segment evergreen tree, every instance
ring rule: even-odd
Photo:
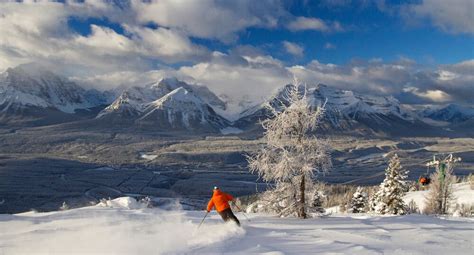
[[[378,190],[374,196],[371,206],[374,212],[381,214],[392,214],[401,215],[407,213],[407,207],[403,200],[403,196],[405,195],[407,189],[405,180],[407,177],[408,171],[404,170],[400,164],[399,157],[395,154],[390,160],[387,168],[385,172],[385,179],[380,185]]]
[[[312,213],[325,213],[325,210],[323,206],[323,201],[326,196],[325,195],[323,192],[317,189],[314,189],[313,193],[312,191],[311,201],[311,205],[309,209]]]
[[[378,192],[374,192],[376,193],[373,193],[371,197],[369,199],[369,207],[368,205],[369,211],[374,212],[376,212],[376,208],[378,203]]]
[[[364,213],[366,209],[365,209],[367,205],[368,201],[367,193],[363,191],[361,187],[357,187],[357,189],[355,193],[354,193],[350,203],[349,209],[348,211],[352,213]]]
[[[258,173],[265,181],[275,183],[277,188],[266,192],[265,197],[275,197],[279,204],[270,206],[270,208],[279,208],[279,215],[289,215],[294,214],[301,218],[307,218],[307,210],[311,205],[311,201],[308,197],[308,188],[313,186],[314,172],[326,172],[331,166],[329,151],[329,145],[323,140],[317,138],[312,133],[318,125],[323,115],[324,107],[312,108],[306,96],[306,88],[301,86],[296,80],[294,85],[286,86],[286,95],[283,102],[278,105],[269,106],[273,117],[263,121],[262,125],[265,130],[264,140],[265,144],[261,150],[248,157],[250,171]],[[268,193],[275,192],[275,196]],[[282,205],[287,207],[281,209]]]

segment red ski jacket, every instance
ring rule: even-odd
[[[213,191],[213,195],[209,202],[207,207],[207,211],[210,212],[214,206],[216,210],[216,211],[221,212],[229,208],[230,208],[230,206],[228,202],[234,200],[234,197],[227,193],[223,192],[218,189],[217,189]]]

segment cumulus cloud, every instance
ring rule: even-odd
[[[453,0],[449,1],[437,0],[424,0],[418,3],[405,5],[402,9],[402,13],[407,19],[411,20],[414,18],[428,19],[436,26],[449,33],[459,33],[474,34],[474,1],[470,0]]]
[[[176,75],[188,81],[206,85],[218,94],[226,94],[232,96],[238,100],[247,99],[256,102],[268,97],[275,91],[291,81],[293,76],[297,76],[301,80],[309,85],[314,85],[321,83],[339,88],[363,93],[386,96],[391,95],[397,97],[402,103],[438,103],[455,102],[467,104],[474,104],[474,65],[472,60],[450,65],[442,65],[432,69],[420,69],[419,65],[412,60],[402,57],[398,60],[390,62],[385,62],[381,59],[366,61],[354,61],[341,65],[320,63],[316,59],[306,65],[287,66],[273,57],[251,51],[252,55],[225,54],[215,51],[211,60],[190,66],[185,66],[177,69]]]
[[[218,94],[225,94],[233,97],[239,100],[245,98],[255,102],[261,101],[276,89],[289,82],[292,76],[281,63],[268,56],[241,56],[231,55],[215,52],[211,61],[201,63],[191,66],[186,66],[179,68],[178,72],[180,75],[190,77],[192,82],[205,85]]]
[[[336,32],[343,31],[343,27],[340,23],[336,21],[332,22],[327,22],[323,20],[318,18],[308,17],[296,17],[295,19],[288,23],[287,28],[292,31],[314,30],[324,32]]]
[[[146,70],[155,66],[154,62],[174,63],[182,61],[195,62],[205,59],[210,54],[205,47],[194,44],[183,32],[169,28],[158,27],[153,29],[145,26],[141,26],[135,22],[131,13],[126,14],[120,9],[113,5],[108,5],[103,2],[95,1],[87,1],[83,3],[69,2],[65,3],[49,2],[15,3],[1,3],[0,12],[0,55],[5,57],[0,62],[2,69],[27,62],[41,62],[54,63],[60,68],[68,66],[78,70],[87,69],[93,74],[104,72],[127,70]],[[108,27],[90,24],[91,33],[87,35],[78,34],[68,26],[68,19],[73,16],[82,19],[93,17],[120,21],[119,13],[124,13],[120,26],[125,30],[125,34],[120,34]]]
[[[153,29],[140,27],[134,27],[126,26],[126,30],[131,34],[131,38],[136,42],[139,52],[145,56],[154,56],[160,58],[166,62],[170,62],[195,60],[208,54],[207,50],[204,47],[193,44],[189,38],[180,32],[162,28]]]
[[[312,30],[326,32],[344,31],[338,22],[326,21],[312,17],[295,17],[285,11],[282,2],[277,0],[253,1],[224,1],[214,0],[192,1],[112,1],[56,2],[0,3],[0,70],[26,62],[38,62],[55,67],[57,72],[88,84],[100,84],[104,88],[111,88],[121,85],[140,85],[164,76],[175,76],[186,81],[206,85],[218,94],[226,94],[240,100],[260,101],[291,80],[293,74],[310,84],[321,83],[365,93],[384,95],[395,95],[404,102],[416,103],[425,102],[456,102],[474,103],[474,59],[450,65],[441,65],[433,69],[421,69],[413,60],[402,58],[393,62],[384,62],[381,58],[367,61],[354,61],[340,65],[321,63],[316,60],[301,66],[290,66],[253,46],[236,46],[225,52],[214,52],[197,43],[195,37],[221,41],[226,43],[231,42],[243,31],[251,27],[262,27],[271,28],[284,26],[292,31]],[[451,21],[442,14],[435,14],[442,4],[435,2],[431,8],[423,7],[425,3],[408,7],[418,16],[431,18],[441,28],[461,32],[472,32],[472,16],[466,18],[464,10]],[[118,25],[124,33],[102,24],[90,24],[90,33],[82,34],[73,31],[68,24],[70,16],[83,20],[90,18],[105,19]],[[301,56],[305,49],[295,42],[283,41],[285,51],[295,56]],[[452,10],[458,7],[447,7],[446,12],[456,15]],[[326,42],[325,49],[336,48],[331,44]],[[281,20],[289,21],[283,26]]]
[[[288,70],[309,84],[322,83],[344,89],[353,90],[359,92],[380,95],[393,95],[399,98],[402,102],[409,103],[434,103],[451,102],[466,103],[470,104],[474,103],[474,65],[471,66],[472,60],[467,61],[451,65],[443,65],[438,67],[433,70],[418,70],[418,66],[411,60],[401,58],[400,60],[389,63],[383,62],[382,60],[372,61],[354,61],[345,65],[325,64],[319,62],[315,60],[304,66],[296,66],[288,67]]]
[[[288,53],[294,56],[300,57],[303,55],[304,49],[304,48],[296,43],[293,43],[288,41],[284,41],[282,42],[285,49]]]
[[[427,100],[431,102],[438,103],[443,103],[448,102],[452,100],[451,96],[445,92],[440,90],[432,90],[420,91],[420,89],[415,87],[407,87],[403,89],[403,92],[407,93],[411,93],[413,95]]]
[[[449,65],[445,66],[446,69],[458,73],[468,75],[474,75],[474,59],[472,59],[470,60],[462,61],[462,62],[451,65]]]
[[[242,1],[205,0],[199,1],[163,0],[161,1],[88,1],[78,2],[74,1],[56,2],[14,2],[0,3],[0,57],[0,70],[28,62],[48,63],[62,69],[68,69],[80,73],[94,75],[114,71],[145,71],[156,68],[156,63],[197,63],[211,58],[211,52],[204,46],[192,41],[192,37],[215,39],[228,43],[236,39],[239,33],[251,27],[274,28],[281,25],[281,20],[290,20],[290,26],[292,30],[319,29],[322,31],[338,30],[340,26],[338,22],[328,23],[310,18],[294,17],[285,10],[283,0]],[[90,18],[105,19],[120,27],[125,33],[119,32],[103,24],[90,24],[90,34],[79,34],[70,27],[68,23],[71,17],[80,20],[86,20]],[[303,48],[298,44],[286,42],[285,46],[290,54],[299,55],[303,54]],[[322,22],[318,28],[317,21]]]
[[[258,1],[248,0],[236,1],[214,0],[186,1],[180,0],[162,0],[158,1],[144,2],[139,1],[133,2],[133,7],[137,11],[139,20],[144,23],[153,22],[161,26],[172,28],[182,31],[189,35],[202,38],[218,39],[227,42],[232,41],[236,39],[236,33],[250,27],[276,27],[280,17],[288,15],[280,1],[274,0],[262,0]]]
[[[88,76],[74,76],[69,78],[84,87],[91,88],[98,88],[102,90],[119,90],[130,87],[135,86],[141,87],[152,82],[155,82],[160,79],[166,77],[176,77],[182,80],[189,79],[189,77],[183,77],[178,74],[175,69],[167,68],[142,72],[138,71],[120,71]]]

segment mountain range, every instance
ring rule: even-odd
[[[285,94],[291,84],[285,86],[263,103],[245,109],[237,120],[232,122],[221,116],[227,106],[226,102],[217,96],[205,86],[191,85],[173,78],[167,78],[142,86],[129,87],[118,93],[111,91],[100,92],[93,89],[85,89],[79,85],[50,71],[34,65],[22,65],[11,68],[0,74],[0,125],[34,126],[86,120],[93,120],[93,124],[136,127],[162,131],[185,131],[215,133],[225,130],[236,132],[252,132],[261,133],[260,121],[269,117],[271,112],[264,106],[269,104],[278,109],[278,104],[285,103]],[[417,110],[402,104],[393,96],[373,96],[335,88],[321,84],[305,87],[308,100],[313,107],[325,104],[326,112],[321,128],[324,132],[335,133],[386,135],[435,135],[441,132],[453,132],[459,130],[469,130],[474,118],[474,108],[452,104],[445,106],[427,106]]]

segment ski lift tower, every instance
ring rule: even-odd
[[[444,183],[444,179],[446,175],[446,171],[450,171],[454,168],[454,163],[462,161],[460,157],[455,157],[451,154],[450,153],[447,157],[442,160],[440,160],[436,159],[436,156],[433,156],[433,160],[427,163],[426,166],[429,167],[434,167],[440,174],[440,179],[441,183]]]

